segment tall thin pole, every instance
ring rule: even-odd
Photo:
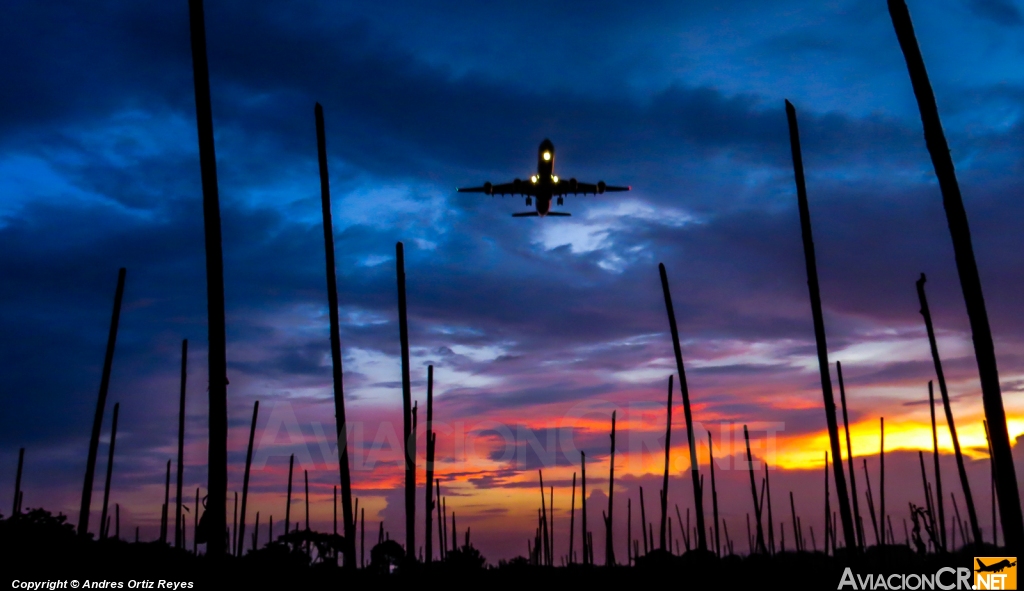
[[[310,531],[309,514],[309,495],[308,474],[308,470],[304,470],[305,513],[305,531]]]
[[[997,516],[996,481],[995,474],[995,465],[992,459],[992,455],[991,440],[989,436],[987,421],[983,421],[990,458],[991,480],[991,489],[992,493],[991,504],[993,536],[993,545],[998,545]]]
[[[673,375],[669,375],[668,384],[667,411],[666,425],[665,448],[663,480],[661,499],[660,547],[661,551],[666,549],[666,530],[667,504],[669,477],[670,455],[671,428],[672,420],[672,401]]]
[[[322,106],[318,102],[315,106],[316,126],[325,248],[330,327],[332,370],[336,419],[336,434],[339,450],[339,462],[344,530],[343,560],[346,568],[355,568],[355,524],[352,506],[351,484],[347,444],[347,426],[344,399],[342,358],[341,354],[336,271],[329,179],[327,164],[324,118]]]
[[[680,378],[680,390],[683,403],[691,465],[691,475],[693,486],[698,535],[698,550],[707,550],[702,494],[699,478],[699,468],[687,382],[685,374],[677,326],[665,265],[659,262],[659,268],[667,312],[669,321],[677,367],[677,371]]]
[[[849,470],[850,482],[850,495],[852,499],[852,506],[857,544],[857,548],[864,549],[864,534],[859,507],[859,499],[857,495],[855,472],[851,443],[844,384],[842,372],[841,362],[837,361],[837,375],[839,384],[846,442],[847,452],[847,461]]]
[[[254,406],[248,443],[245,467],[243,481],[239,529],[237,547],[238,556],[242,556],[245,538],[247,498],[253,449],[255,428],[256,428],[258,417],[259,400],[254,402]]]
[[[576,472],[574,471],[573,476],[571,501],[570,522],[570,533],[568,555],[567,561],[571,564],[573,562],[574,544],[575,511],[576,476]]]
[[[972,494],[967,476],[949,400],[949,396],[939,355],[931,317],[924,287],[927,278],[923,272],[916,283],[921,309],[920,311],[925,320],[926,327],[944,409],[952,440],[960,479],[972,532],[974,539],[980,539],[980,532]],[[1002,399],[996,383],[996,394],[999,398],[999,412],[1002,417]],[[937,481],[937,493],[941,520],[941,496]],[[1005,420],[1002,424],[1002,433],[1006,433]],[[1015,500],[1017,497],[1015,481],[1013,485]],[[1019,501],[1015,505],[1020,516]],[[986,415],[988,416],[988,403],[986,402]],[[985,396],[983,379],[983,397]],[[977,339],[975,343],[977,352]],[[996,434],[1001,430],[997,428]]]
[[[585,452],[581,450],[581,536],[583,563],[585,565],[590,564],[589,557],[589,549],[587,525],[587,509],[586,502],[587,494],[585,472]]]
[[[841,458],[841,454],[828,359],[825,333],[816,266],[816,262],[811,227],[795,108],[787,99],[785,104],[789,126],[792,156],[796,183],[809,292],[814,326],[821,382],[831,449],[833,458]],[[844,471],[840,462],[833,462],[836,491],[847,548],[856,548],[856,541],[849,502]]]
[[[921,115],[926,143],[941,190],[962,290],[971,328],[982,391],[982,395],[986,418],[990,427],[994,456],[997,468],[997,489],[1006,546],[1013,548],[1024,547],[1024,527],[1016,478],[1000,387],[993,342],[965,211],[948,145],[943,132],[934,96],[917,42],[906,3],[902,0],[888,0],[888,7],[907,66]],[[977,536],[976,517],[971,522]]]
[[[182,524],[183,464],[183,446],[185,419],[185,409],[188,339],[183,339],[182,344],[182,352],[180,385],[179,408],[178,437],[176,485],[176,501],[175,516],[176,524]],[[175,549],[184,547],[183,527],[176,527]]]
[[[402,241],[396,244],[396,265],[398,289],[399,322],[400,336],[403,403],[403,410],[405,469],[405,506],[406,528],[406,556],[411,560],[415,560],[415,500],[415,471],[414,464],[415,442],[412,438],[411,413],[411,390],[409,349],[404,262],[404,249]]]
[[[882,543],[885,544],[885,526],[886,522],[885,503],[885,484],[884,441],[884,417],[880,417],[880,447],[879,456],[880,462],[879,507],[879,514],[878,518],[883,531],[882,539]]]
[[[208,501],[206,509],[206,520],[208,535],[207,556],[218,557],[226,553],[226,538],[220,533],[226,530],[227,457],[227,440],[228,436],[226,342],[222,239],[218,189],[203,5],[202,0],[189,0],[190,28],[202,187],[205,236],[208,318],[209,424],[208,469]]]
[[[613,505],[614,483],[615,440],[616,426],[616,411],[613,411],[611,423],[610,446],[609,486],[608,497],[608,506],[605,527],[606,525],[606,548],[605,565],[610,566],[615,565],[614,547],[613,540]]]
[[[167,460],[166,468],[165,495],[165,500],[163,506],[161,526],[161,544],[167,544],[168,528],[169,528],[168,517],[169,500],[170,480],[170,476],[171,460]]]
[[[835,533],[831,531],[831,514],[830,501],[829,478],[828,470],[829,466],[828,453],[826,449],[825,455],[825,526],[824,552],[827,556],[828,552],[830,534],[834,539]]]
[[[543,482],[542,471],[538,469],[539,477],[540,495],[542,503],[541,512],[541,520],[540,524],[541,530],[541,540],[542,544],[540,548],[541,561],[543,565],[549,564],[550,558],[549,538],[548,534],[547,515],[545,493]]]
[[[291,454],[289,464],[289,473],[287,489],[286,509],[284,534],[287,535],[290,531],[290,512],[292,492],[293,471],[294,463],[294,454]]]
[[[940,526],[940,543],[942,551],[946,550],[947,544],[944,511],[944,502],[942,494],[941,474],[939,463],[939,452],[937,442],[937,436],[933,382],[931,380],[928,382],[929,398],[929,405],[933,438],[933,455],[936,484],[937,505],[938,519]]]
[[[719,518],[717,492],[715,478],[714,464],[712,442],[712,437],[710,431],[708,431],[709,453],[709,463],[711,474],[712,498],[714,526],[714,531],[716,554],[721,557],[721,544],[719,526]]]
[[[744,424],[744,436],[746,444],[746,450],[749,476],[756,520],[756,543],[753,552],[765,552],[766,549],[762,524],[761,511],[760,504],[758,500],[757,490],[753,473],[753,467],[747,426]]]
[[[96,460],[102,423],[105,407],[115,346],[126,273],[126,269],[122,267],[119,270],[113,310],[102,372],[97,404],[89,447],[77,532],[80,537],[87,537],[92,492]]]
[[[109,448],[104,491],[101,519],[100,524],[107,524],[107,519],[108,505],[115,448],[118,418],[119,412],[119,403],[114,403],[111,436]],[[102,533],[101,538],[107,538],[105,529]]]
[[[766,500],[767,504],[768,539],[768,544],[771,554],[775,553],[774,529],[773,525],[772,510],[769,473],[768,465],[766,460],[765,465],[765,478],[764,476],[765,487],[767,494]]]
[[[16,515],[20,513],[19,499],[21,490],[21,480],[23,468],[24,456],[25,449],[23,446],[19,451],[19,457],[16,475],[15,489],[13,505],[12,511],[12,515]]]
[[[427,372],[427,405],[426,428],[426,461],[425,496],[425,523],[424,542],[425,548],[424,561],[429,564],[432,560],[432,529],[434,502],[433,500],[434,460],[436,437],[432,430],[433,365],[428,365]]]

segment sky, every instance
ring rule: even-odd
[[[353,488],[373,541],[382,520],[389,537],[404,541],[401,390],[395,247],[405,245],[413,397],[419,406],[418,543],[422,543],[426,371],[432,365],[438,472],[446,507],[491,563],[525,554],[536,525],[539,468],[554,491],[556,555],[565,555],[579,450],[587,455],[587,497],[598,562],[604,560],[600,511],[607,509],[611,412],[617,419],[614,510],[617,556],[624,556],[628,510],[637,528],[640,486],[654,518],[663,467],[667,380],[676,370],[658,270],[665,263],[678,321],[701,473],[710,479],[707,432],[712,434],[721,513],[738,552],[752,504],[742,432],[748,424],[756,470],[770,467],[775,522],[790,525],[784,497],[792,490],[802,522],[823,538],[824,462],[827,438],[783,100],[797,108],[830,360],[843,363],[859,501],[865,512],[865,469],[879,501],[879,417],[885,417],[886,499],[898,541],[909,503],[924,504],[917,450],[932,451],[927,385],[935,376],[914,283],[923,273],[981,528],[991,537],[989,467],[977,370],[951,243],[905,65],[883,0],[670,2],[297,2],[206,2],[206,22],[223,234],[229,390],[229,491],[240,491],[253,402],[260,401],[247,523],[272,516],[280,534],[290,454],[297,456],[292,521],[304,518],[303,471],[308,471],[312,528],[330,530],[337,468],[323,238],[313,107],[319,101],[325,112]],[[189,339],[184,485],[188,501],[206,482],[206,328],[204,240],[187,3],[13,1],[0,25],[0,296],[0,435],[1,513],[9,507],[18,450],[25,447],[24,505],[77,515],[118,267],[128,270],[92,507],[96,530],[113,403],[121,404],[111,495],[127,528],[157,537],[167,461],[176,455],[181,340]],[[1024,433],[1024,342],[1022,217],[1024,4],[1017,0],[937,0],[909,3],[962,189],[995,345],[1011,441]],[[546,137],[555,143],[559,176],[632,186],[632,192],[566,198],[570,218],[511,218],[526,207],[518,198],[455,193],[455,188],[528,177],[536,171],[536,147]],[[675,384],[668,513],[694,508],[686,427]],[[965,510],[941,405],[937,407],[943,483]],[[1019,478],[1024,476],[1024,452],[1015,446]]]

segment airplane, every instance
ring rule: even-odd
[[[548,138],[539,145],[537,173],[527,180],[516,179],[509,183],[495,184],[488,182],[479,187],[458,188],[456,192],[471,193],[483,193],[489,195],[522,195],[526,197],[526,205],[530,206],[536,198],[536,210],[512,214],[513,217],[539,217],[552,216],[563,217],[572,215],[567,212],[550,211],[552,200],[556,199],[557,205],[563,205],[563,199],[565,195],[592,194],[596,195],[608,192],[630,191],[631,187],[611,186],[600,180],[597,184],[578,182],[574,177],[564,181],[554,174],[555,151],[553,144]]]
[[[980,559],[976,559],[979,567],[975,572],[1001,572],[1004,568],[1015,566],[1016,562],[1011,562],[1006,559],[1002,560],[991,565],[985,565]]]

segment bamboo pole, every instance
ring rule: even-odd
[[[252,458],[255,430],[257,423],[258,415],[259,401],[257,400],[254,405],[247,450],[246,461],[243,480],[243,485],[239,526],[239,531],[237,547],[238,556],[243,556],[244,536],[246,525],[246,514],[248,490]]]
[[[23,446],[19,451],[19,456],[16,474],[15,488],[12,511],[12,515],[20,514],[20,506],[19,501],[21,494],[21,480],[23,468],[24,456],[25,449]]]
[[[209,434],[208,457],[208,501],[206,509],[205,522],[208,534],[207,555],[216,559],[226,553],[226,539],[221,533],[226,530],[227,458],[228,419],[227,412],[227,375],[223,261],[220,213],[206,43],[205,25],[202,0],[189,0],[190,29],[203,201],[208,317],[208,366]]]
[[[258,537],[259,529],[260,513],[261,512],[257,511],[255,520],[254,529],[252,536],[252,551],[256,551],[258,547]],[[239,545],[242,545],[241,540]]]
[[[547,518],[547,514],[545,498],[545,494],[543,482],[542,471],[538,470],[540,482],[540,495],[542,503],[541,512],[541,517],[540,521],[542,550],[541,551],[542,560],[544,565],[549,564],[550,558],[550,552],[548,531]]]
[[[938,179],[954,249],[959,278],[970,323],[981,385],[985,414],[992,431],[991,435],[997,468],[997,491],[1001,508],[1005,541],[1008,547],[1019,548],[1024,544],[1024,525],[999,381],[993,342],[966,215],[949,148],[944,135],[935,100],[916,38],[907,6],[903,0],[888,0],[889,11],[906,63],[921,115],[926,143]],[[977,532],[976,516],[972,521],[972,529]]]
[[[333,488],[333,534],[337,536],[337,501],[338,487],[335,485]],[[357,507],[358,505],[358,498],[357,500]],[[358,514],[358,509],[356,511]]]
[[[707,551],[702,494],[699,481],[699,468],[687,382],[685,375],[678,330],[666,271],[664,264],[659,263],[659,268],[667,312],[669,321],[677,367],[677,372],[680,378],[680,391],[683,403],[684,416],[686,424],[688,445],[691,463],[691,476],[693,485],[695,510],[698,533],[698,550]]]
[[[768,531],[768,544],[771,554],[775,555],[775,546],[771,499],[769,473],[768,465],[766,460],[765,465],[765,473],[764,480],[767,493],[767,509]]]
[[[880,466],[879,505],[879,520],[882,526],[883,532],[882,540],[885,544],[885,525],[886,521],[885,502],[885,480],[884,447],[884,417],[880,417],[880,448],[879,452]]]
[[[361,568],[365,568],[365,534],[366,530],[365,523],[365,507],[360,512],[360,520],[361,524],[360,535],[360,564]]]
[[[831,450],[834,458],[841,456],[834,400],[829,369],[826,340],[818,281],[814,248],[797,123],[796,113],[792,104],[787,100],[785,104],[789,126],[792,156],[796,183],[809,291],[816,342],[820,376]],[[840,463],[833,463],[836,491],[847,548],[856,548],[856,541],[849,503],[844,471]]]
[[[708,431],[709,455],[709,463],[711,476],[712,494],[712,500],[716,554],[721,558],[721,544],[719,528],[719,517],[717,492],[715,478],[715,470],[712,443],[712,437],[710,431]]]
[[[304,481],[305,503],[305,531],[310,531],[309,512],[309,495],[308,474],[308,470],[304,470]]]
[[[292,492],[293,471],[294,463],[294,454],[291,454],[289,464],[289,475],[287,489],[286,511],[285,518],[285,524],[284,533],[287,534],[290,530],[290,512]]]
[[[446,524],[442,514],[442,500],[440,490],[440,480],[435,478],[437,502],[436,503],[438,527],[439,557],[441,561],[445,561],[446,546],[444,540],[444,536],[446,528]]]
[[[585,473],[585,452],[581,450],[581,536],[583,563],[584,566],[591,564],[589,557],[589,542],[587,526],[587,514],[586,499],[587,495]]]
[[[432,408],[433,390],[433,365],[428,365],[427,372],[427,400],[426,433],[426,448],[425,507],[424,511],[425,517],[424,543],[425,547],[424,559],[427,564],[432,561],[432,532],[434,503],[433,496],[434,461],[436,436],[432,429],[433,412]]]
[[[940,525],[939,532],[939,543],[944,552],[946,549],[946,533],[943,501],[942,494],[941,473],[939,463],[939,452],[937,442],[937,435],[933,381],[928,381],[929,399],[929,403],[933,441],[933,456],[935,473],[937,502],[938,522]]]
[[[444,542],[442,545],[445,551],[445,557],[447,556],[448,546],[447,512],[446,509],[446,497],[441,497],[442,510],[444,519],[441,529],[444,535]]]
[[[548,525],[548,530],[549,540],[548,544],[549,550],[549,566],[554,566],[554,558],[555,554],[554,543],[554,516],[553,493],[553,485],[548,489],[550,489],[549,507],[550,511],[550,517]]]
[[[166,467],[165,494],[165,498],[163,506],[161,524],[161,535],[160,533],[161,544],[167,544],[168,528],[169,525],[168,520],[169,496],[170,484],[170,476],[171,460],[168,460]]]
[[[870,482],[870,479],[865,458],[863,461],[863,468],[865,476],[866,488],[866,497],[873,528],[876,544],[877,545],[881,543],[881,539],[879,534],[878,525]]]
[[[743,426],[746,447],[746,451],[751,490],[755,512],[756,524],[756,535],[754,548],[751,552],[766,552],[764,536],[762,524],[761,509],[757,493],[753,471],[753,466],[749,440],[749,435],[747,425]]]
[[[790,491],[789,495],[791,507],[791,514],[794,537],[794,547],[797,552],[802,550],[799,543],[800,537],[795,509],[795,505],[792,491]]]
[[[324,231],[326,274],[329,310],[333,388],[336,417],[336,434],[339,451],[339,467],[342,501],[342,514],[344,529],[343,561],[346,568],[355,568],[355,524],[352,506],[352,497],[347,442],[347,421],[344,401],[343,372],[340,339],[340,322],[338,312],[337,281],[329,180],[326,151],[325,126],[322,106],[316,102],[315,109],[319,172],[320,176],[322,214]],[[428,482],[427,491],[431,490]]]
[[[672,401],[673,375],[669,375],[668,384],[667,409],[665,444],[665,449],[663,482],[661,500],[660,546],[661,550],[666,550],[666,530],[667,504],[669,477],[670,455],[671,428],[672,422]]]
[[[641,529],[644,545],[644,553],[645,555],[649,553],[650,549],[648,545],[647,530],[647,522],[645,512],[645,507],[643,491],[643,487],[641,485],[639,488],[640,505],[641,509]]]
[[[837,375],[839,384],[846,442],[847,452],[847,461],[849,470],[850,482],[850,493],[852,500],[852,507],[855,524],[855,528],[857,547],[860,551],[864,549],[864,535],[855,480],[855,473],[851,443],[846,401],[844,384],[841,366],[841,362],[837,361]]]
[[[613,505],[614,483],[615,440],[616,426],[616,411],[613,411],[611,420],[609,484],[607,516],[605,520],[606,538],[605,566],[611,566],[615,565],[614,547],[613,540]]]
[[[824,551],[827,556],[828,552],[828,546],[830,537],[831,521],[831,511],[830,504],[828,467],[829,467],[828,453],[826,450],[825,455],[825,528]]]
[[[105,354],[97,403],[88,453],[86,470],[83,487],[77,532],[80,537],[87,538],[92,491],[100,434],[109,384],[124,288],[126,269],[122,267],[119,271],[112,315]]]
[[[627,566],[632,566],[634,556],[632,552],[632,521],[631,498],[627,498]],[[570,553],[571,555],[571,548]]]
[[[175,518],[176,524],[182,523],[183,465],[183,449],[185,414],[186,379],[187,373],[187,355],[188,339],[183,339],[182,344],[182,351],[179,405],[178,438],[176,486],[176,499]],[[177,533],[185,531],[183,528],[176,528],[175,548],[179,549],[184,547],[183,533]]]
[[[398,297],[403,403],[403,411],[405,462],[405,505],[406,527],[406,556],[411,560],[415,560],[415,500],[415,466],[414,459],[416,442],[412,438],[411,414],[412,410],[408,329],[406,305],[406,292],[404,262],[404,245],[400,241],[396,245],[396,267],[398,283]]]
[[[568,555],[568,563],[573,563],[574,559],[574,538],[575,516],[575,503],[576,481],[576,474],[575,470],[573,474],[571,503],[570,520],[570,531]]]
[[[980,530],[970,487],[965,468],[949,400],[948,392],[937,347],[932,321],[924,287],[926,278],[923,272],[916,283],[921,309],[921,313],[925,320],[926,327],[944,409],[951,436],[966,507],[975,539],[980,539]],[[996,387],[996,394],[999,398],[1000,414],[1002,414],[1002,401],[997,382]],[[936,494],[941,499],[941,491],[938,487],[937,480]],[[988,405],[986,401],[986,415],[988,415]],[[1015,481],[1013,487],[1016,492]],[[1019,501],[1018,504],[1018,517],[1019,515]],[[1017,498],[1014,491],[1014,498]],[[1003,430],[1005,432],[1005,424]]]
[[[983,420],[983,424],[985,431],[990,458],[991,480],[991,502],[993,537],[993,545],[998,545],[997,528],[997,507],[996,488],[995,465],[992,453],[991,440],[989,436],[987,421]]]
[[[100,524],[106,524],[108,516],[108,505],[110,490],[115,448],[119,410],[119,403],[115,403],[113,410],[111,437],[108,454],[108,461],[106,469],[106,474],[102,510]],[[107,538],[106,529],[102,533],[101,538]],[[20,460],[19,462],[19,478],[20,476]]]
[[[957,502],[956,502],[954,493],[951,490],[950,494],[955,513],[956,523],[959,529],[959,531],[963,545],[967,545],[968,541],[967,537],[963,528],[963,522],[960,517],[958,506]]]
[[[193,518],[194,516],[193,539],[193,554],[198,556],[198,531],[199,509],[199,494],[200,490],[197,486]],[[136,529],[136,543],[138,543],[138,526]]]

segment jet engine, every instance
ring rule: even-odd
[[[576,194],[578,187],[578,183],[577,179],[573,177],[569,179],[568,184],[569,182],[569,191],[574,193],[575,194]]]
[[[526,205],[528,206],[532,205],[532,201],[531,197],[527,196],[525,202],[526,200]]]
[[[563,196],[562,198],[561,196],[557,198],[557,205],[561,206],[562,204],[563,206]]]
[[[522,180],[518,178],[517,178],[512,182],[513,186],[514,192],[519,193],[521,192]]]
[[[605,191],[606,187],[606,183],[603,181],[599,181],[597,184],[597,190],[598,194],[603,194]]]
[[[483,186],[484,192],[489,195],[493,195],[493,187],[492,183],[488,182],[485,182]]]

